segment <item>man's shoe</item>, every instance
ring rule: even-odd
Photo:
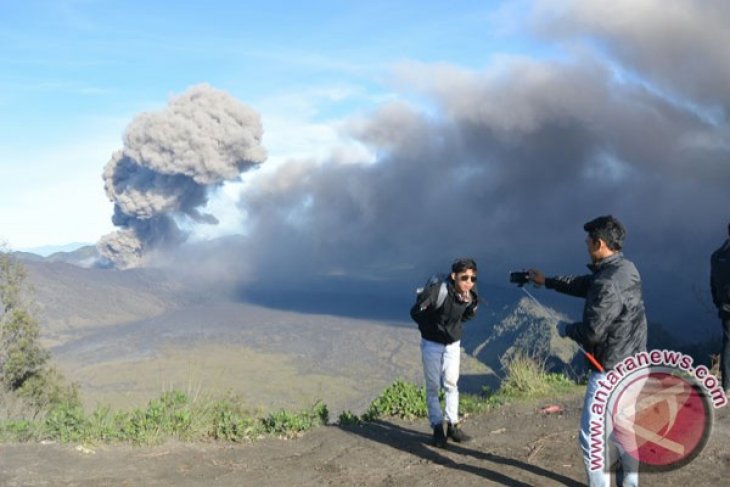
[[[433,444],[437,447],[442,448],[446,448],[447,439],[445,434],[444,429],[442,424],[437,424],[433,429]]]
[[[471,437],[464,433],[458,424],[453,424],[449,423],[447,430],[447,437],[458,443],[467,442],[471,440]]]

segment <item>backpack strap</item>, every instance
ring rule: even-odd
[[[447,285],[445,281],[442,281],[440,284],[435,309],[439,309],[444,303],[448,293]]]

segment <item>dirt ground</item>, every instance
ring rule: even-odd
[[[579,397],[565,397],[557,400],[509,406],[488,414],[467,418],[464,428],[473,437],[472,441],[460,445],[449,443],[447,450],[430,446],[430,432],[426,422],[384,421],[353,427],[324,426],[293,440],[267,438],[241,445],[209,443],[188,444],[173,442],[153,447],[138,447],[113,445],[27,444],[0,444],[0,486],[294,486],[574,486],[583,485],[584,474],[576,438],[581,402]],[[700,456],[683,468],[670,472],[642,475],[641,486],[689,485],[693,487],[730,485],[730,408],[717,411],[711,438]],[[563,414],[541,415],[536,409],[554,402],[565,408]]]

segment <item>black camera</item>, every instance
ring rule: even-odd
[[[515,271],[510,273],[510,282],[516,284],[521,287],[530,282],[530,277],[528,271]]]

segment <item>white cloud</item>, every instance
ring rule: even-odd
[[[25,152],[0,146],[0,178],[3,182],[3,190],[0,196],[0,239],[4,240],[13,248],[24,248],[75,241],[95,241],[103,234],[111,230],[111,217],[113,209],[105,194],[101,177],[102,168],[119,142],[119,132],[85,134],[83,140],[70,141],[60,146],[27,148]]]
[[[25,192],[12,202],[12,206],[0,206],[0,216],[3,222],[3,237],[11,248],[20,249],[53,244],[61,244],[75,241],[94,242],[103,234],[112,230],[111,222],[112,206],[106,199],[102,189],[99,185],[94,189],[86,177],[75,180],[61,181],[57,184],[40,186],[29,192]]]

